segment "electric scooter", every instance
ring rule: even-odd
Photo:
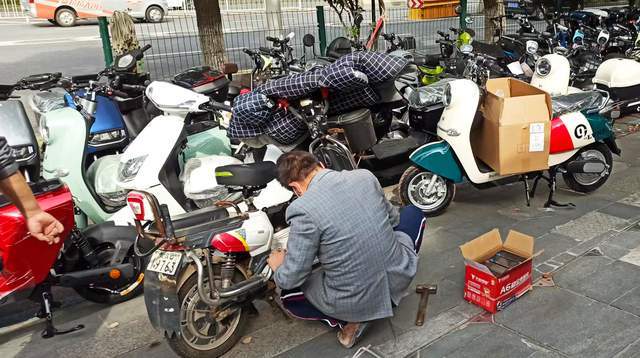
[[[62,107],[69,107],[75,110],[76,100],[92,94],[86,91],[91,82],[102,81],[110,82],[109,91],[97,93],[96,100],[99,104],[91,127],[87,144],[87,152],[91,155],[90,162],[104,155],[121,152],[131,140],[133,140],[149,121],[143,96],[145,84],[149,79],[149,73],[137,73],[137,63],[143,58],[144,52],[152,47],[148,45],[140,49],[132,50],[115,58],[112,66],[106,68],[98,74],[75,76],[60,79],[59,87],[65,90],[64,94],[59,98],[60,105],[56,104],[56,96],[58,92],[43,91],[34,94],[31,98],[31,106],[37,117],[41,118],[43,114]]]
[[[57,330],[53,323],[52,309],[57,305],[53,298],[51,290],[52,286],[72,287],[83,299],[103,304],[116,304],[132,298],[141,293],[146,260],[135,255],[132,247],[136,233],[134,227],[117,227],[110,223],[95,225],[79,231],[74,225],[74,204],[69,189],[57,179],[29,184],[40,207],[60,221],[64,227],[64,232],[60,233],[61,242],[50,245],[29,235],[24,218],[16,207],[9,202],[4,196],[0,195],[0,220],[3,234],[0,238],[0,304],[6,304],[27,298],[40,302],[41,308],[38,317],[46,319],[46,327],[42,333],[43,339],[83,329],[83,325],[64,330]],[[147,249],[153,245],[147,244]]]
[[[119,158],[117,185],[123,195],[132,190],[145,190],[156,196],[158,200],[166,206],[171,214],[175,215],[209,207],[219,200],[232,200],[229,190],[217,183],[217,179],[211,175],[217,167],[223,165],[270,161],[275,162],[282,153],[276,146],[268,146],[261,151],[250,151],[240,159],[231,155],[229,141],[224,130],[220,128],[221,111],[231,112],[231,108],[208,97],[166,82],[156,81],[149,85],[146,96],[165,114],[154,119]],[[273,179],[254,201],[259,207],[266,207],[271,202],[281,203],[290,199],[293,194]],[[117,222],[130,222],[131,214],[126,206],[110,218]],[[210,115],[210,120],[191,123],[189,119],[195,115]],[[241,152],[241,148],[234,154]]]
[[[53,85],[49,76],[33,75],[22,79],[15,84],[11,85],[0,85],[0,124],[0,135],[6,138],[8,143],[12,148],[15,159],[27,182],[36,181],[40,178],[41,164],[40,150],[30,121],[25,111],[24,104],[20,101],[18,96],[13,96],[12,93],[16,90],[36,89]]]
[[[475,157],[471,144],[475,118],[482,118],[478,110],[482,97],[481,90],[475,82],[465,79],[449,82],[443,98],[446,107],[437,126],[437,134],[442,140],[426,144],[413,152],[410,157],[413,165],[405,171],[399,183],[401,199],[404,205],[413,204],[420,208],[428,215],[439,215],[446,209],[454,198],[456,184],[462,183],[465,177],[474,186],[480,188],[489,187],[520,180],[524,182],[527,205],[534,194],[539,180],[548,181],[550,190],[549,197],[543,206],[567,206],[552,200],[556,189],[556,175],[561,173],[566,184],[573,190],[584,193],[595,191],[606,182],[610,175],[613,164],[612,152],[619,155],[621,150],[617,147],[611,123],[598,112],[604,108],[608,98],[600,99],[597,108],[583,108],[581,112],[572,112],[553,118],[551,125],[550,153],[548,161],[548,177],[541,172],[525,173],[517,175],[500,175]],[[570,95],[580,97],[601,95],[595,91]],[[533,187],[529,189],[529,181],[533,177]],[[577,101],[583,98],[572,98]],[[557,97],[553,101],[562,100]]]
[[[168,207],[148,192],[131,191],[127,199],[131,214],[135,219],[140,243],[145,242],[156,244],[152,250],[137,250],[140,255],[152,257],[145,273],[145,301],[150,323],[164,336],[172,350],[181,356],[196,357],[219,357],[233,347],[243,334],[249,314],[256,311],[253,300],[262,299],[275,303],[269,297],[275,287],[272,281],[273,272],[266,263],[271,249],[286,247],[289,231],[284,215],[290,199],[264,207],[256,203],[258,197],[276,177],[275,163],[266,161],[261,163],[220,166],[215,171],[215,177],[220,185],[243,194],[237,203],[219,202],[207,208],[180,215],[169,214]],[[203,322],[201,312],[211,312]]]
[[[76,109],[69,107],[47,113],[42,118],[40,126],[42,137],[46,145],[43,163],[43,176],[49,179],[58,178],[70,187],[77,207],[76,226],[85,227],[88,219],[97,224],[108,219],[126,205],[126,191],[119,184],[128,181],[139,171],[146,157],[155,158],[154,154],[164,153],[161,164],[166,164],[168,151],[176,155],[169,163],[175,164],[162,173],[172,178],[177,177],[180,167],[178,153],[183,161],[202,156],[217,154],[231,155],[229,142],[224,131],[217,128],[217,124],[208,120],[208,112],[204,111],[190,111],[189,102],[193,96],[208,101],[208,97],[169,83],[155,82],[147,88],[147,95],[155,104],[159,102],[153,98],[177,100],[168,106],[157,107],[173,115],[158,116],[144,129],[123,154],[103,156],[89,165],[90,155],[86,149],[89,136],[89,130],[94,120],[94,116],[100,104],[96,101],[97,94],[114,92],[109,85],[92,83],[83,99],[78,97]],[[139,189],[147,189],[159,179],[156,171],[154,181],[149,176],[140,182]],[[130,221],[115,221],[119,225],[127,225]],[[189,132],[185,131],[185,123],[193,124],[187,127]],[[177,140],[180,135],[186,142]],[[121,157],[128,158],[121,163]]]

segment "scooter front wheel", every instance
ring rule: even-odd
[[[433,216],[440,215],[449,206],[455,195],[455,184],[449,180],[421,168],[414,166],[410,166],[403,174],[399,183],[400,191],[400,195],[403,205],[407,205],[411,204],[421,209],[426,215]]]
[[[169,345],[179,356],[191,358],[217,357],[221,356],[232,348],[242,336],[247,320],[248,311],[241,306],[230,307],[221,312],[215,307],[208,306],[200,299],[197,289],[197,277],[194,273],[187,279],[178,292],[180,303],[180,334],[175,334],[167,338]],[[214,279],[219,285],[219,268],[214,267]],[[239,272],[233,280],[238,281],[242,279]],[[205,291],[209,291],[208,287],[209,283],[205,277]]]

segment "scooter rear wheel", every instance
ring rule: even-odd
[[[612,154],[608,147],[603,143],[598,142],[582,149],[577,153],[574,159],[597,159],[605,162],[607,166],[606,172],[602,175],[596,174],[564,173],[563,178],[567,186],[572,190],[583,193],[589,193],[595,191],[607,181],[611,173],[613,162]]]
[[[405,205],[414,205],[422,210],[427,216],[437,216],[444,212],[450,204],[454,197],[455,193],[455,184],[447,179],[415,166],[410,166],[403,174],[399,183],[401,202]],[[433,180],[433,185],[430,184]]]
[[[217,312],[213,318],[216,307],[210,307],[200,300],[197,290],[197,274],[192,274],[179,289],[178,295],[180,302],[180,318],[181,324],[180,333],[166,338],[172,350],[182,357],[194,358],[217,357],[221,356],[232,348],[242,336],[247,320],[248,311],[240,307],[236,307],[222,319],[218,320],[215,316],[225,314],[225,312]],[[243,279],[241,274],[237,273],[233,281],[239,281]],[[214,268],[215,279],[219,277],[219,268]],[[208,286],[208,281],[205,277],[205,285]]]

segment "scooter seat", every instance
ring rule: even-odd
[[[602,103],[603,97],[598,91],[585,91],[554,97],[552,98],[553,116],[554,118],[566,113],[581,111],[589,111],[598,108]]]
[[[428,55],[415,54],[414,57],[414,64],[418,66],[436,67],[440,65],[440,55]]]
[[[268,162],[264,162],[247,164],[236,164],[217,167],[215,173],[218,184],[228,186],[253,187],[261,187],[272,181],[277,176],[275,163],[266,161]]]

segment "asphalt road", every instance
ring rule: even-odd
[[[104,63],[97,21],[80,21],[78,26],[71,28],[61,28],[44,21],[27,23],[0,20],[0,83],[12,83],[25,76],[36,73],[55,72],[71,75],[94,73],[104,68]],[[144,56],[147,68],[155,79],[167,78],[181,70],[201,64],[201,51],[197,35],[195,18],[190,14],[181,12],[167,18],[165,22],[158,24],[136,23],[136,31],[141,43],[152,45],[152,49]],[[315,9],[285,13],[279,30],[265,31],[270,20],[265,13],[236,13],[226,14],[223,20],[228,61],[238,63],[241,69],[252,68],[252,62],[241,50],[245,47],[254,48],[268,45],[264,36],[284,34],[293,31],[296,35],[293,41],[297,56],[303,56],[301,40],[304,33],[313,33],[318,39]],[[436,31],[458,26],[458,18],[421,21],[407,21],[406,16],[406,9],[392,9],[385,31],[415,36],[418,49],[437,51],[435,41],[437,37]],[[327,36],[328,40],[343,35],[343,31],[336,16],[326,10]],[[481,29],[484,25],[483,16],[476,16],[472,28]],[[482,37],[484,32],[478,31],[478,37]],[[365,14],[365,19],[371,19],[370,15]]]

